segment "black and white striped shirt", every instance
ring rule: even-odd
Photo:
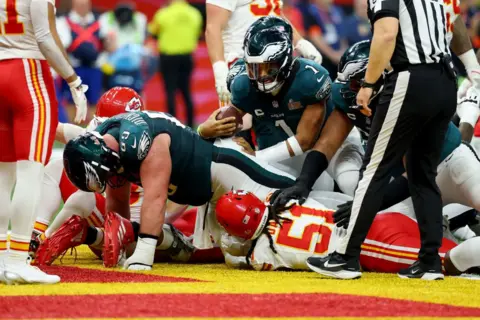
[[[452,38],[452,25],[459,13],[458,0],[368,0],[368,13],[372,26],[378,19],[386,17],[394,17],[399,19],[399,30],[395,49],[391,61],[392,66],[411,64],[439,63],[442,56],[450,53],[449,45]]]

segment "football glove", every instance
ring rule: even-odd
[[[84,93],[88,90],[88,86],[83,84],[81,78],[77,77],[75,81],[69,83],[69,85],[73,101],[76,107],[76,111],[75,122],[80,123],[86,119],[87,113],[87,99]]]
[[[301,56],[307,59],[312,60],[317,63],[321,64],[323,60],[323,58],[321,54],[312,43],[304,39],[302,39],[297,42],[297,44],[295,48]]]
[[[339,227],[348,228],[349,221],[351,214],[351,212],[353,201],[347,201],[347,202],[338,206],[336,211],[333,215],[334,222],[338,228]]]
[[[227,87],[227,78],[229,71],[228,64],[224,61],[218,61],[213,64],[213,69],[215,81],[215,85],[218,96],[220,101],[223,105],[227,105],[230,101],[230,93]]]
[[[480,115],[480,95],[475,87],[470,87],[464,97],[458,101],[457,109],[457,113],[460,118],[460,123],[469,123],[474,128]]]
[[[296,181],[294,185],[288,188],[281,190],[276,190],[272,195],[270,199],[270,203],[272,204],[272,207],[275,212],[280,212],[286,209],[291,200],[297,200],[299,205],[302,205],[306,200],[310,192],[308,188],[304,183],[300,181]]]

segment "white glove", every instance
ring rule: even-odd
[[[132,256],[130,256],[125,262],[122,269],[133,270],[152,270],[157,242],[157,240],[149,238],[140,238],[139,236],[137,243],[136,248]]]
[[[312,43],[304,39],[302,39],[298,41],[295,49],[299,52],[301,56],[307,59],[312,60],[319,64],[321,64],[323,60],[323,58],[321,54],[315,47]]]
[[[215,85],[218,96],[220,101],[224,104],[226,104],[230,102],[231,95],[227,88],[227,78],[229,71],[228,66],[225,61],[218,61],[213,64],[213,68],[215,80]]]
[[[465,97],[466,94],[468,89],[472,86],[472,84],[468,78],[467,78],[463,80],[460,86],[457,91],[457,101],[458,101]]]
[[[469,123],[474,128],[480,115],[480,96],[479,91],[474,87],[472,87],[467,90],[465,97],[458,101],[457,106],[457,113],[460,118],[460,123]]]
[[[69,85],[72,97],[77,110],[76,109],[75,123],[79,123],[85,120],[87,115],[87,101],[85,93],[88,89],[88,86],[83,84],[81,78],[77,77],[75,81],[69,83]]]
[[[480,65],[478,68],[472,69],[467,70],[468,77],[470,81],[472,86],[476,88],[477,92],[480,92]]]

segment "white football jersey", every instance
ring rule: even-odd
[[[306,262],[307,258],[313,256],[326,256],[329,252],[329,248],[331,236],[334,227],[333,218],[334,211],[327,208],[313,199],[309,199],[301,206],[295,206],[286,212],[281,216],[291,219],[291,221],[284,221],[281,228],[273,221],[268,228],[274,242],[274,247],[278,253],[276,253],[271,249],[268,237],[265,234],[258,238],[256,245],[250,259],[251,266],[256,270],[270,271],[280,269],[285,269],[304,270],[308,269]]]
[[[445,21],[447,29],[447,32],[446,39],[449,46],[453,37],[453,24],[460,14],[460,0],[443,0],[443,3],[445,15]]]
[[[231,15],[227,25],[223,31],[224,57],[226,62],[229,63],[238,58],[243,58],[243,43],[246,32],[250,26],[252,24],[261,17],[271,15],[280,16],[283,5],[282,0],[206,0],[206,2],[225,9],[231,12]]]
[[[20,58],[31,59],[37,59],[41,60],[45,59],[38,47],[33,28],[30,10],[31,0],[5,0],[0,2],[0,60]],[[49,0],[47,1],[55,5],[55,0]],[[43,18],[48,19],[48,17]]]

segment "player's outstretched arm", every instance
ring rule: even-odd
[[[140,177],[144,191],[144,198],[141,210],[141,220],[140,231],[135,251],[131,257],[125,262],[125,268],[132,270],[150,270],[153,264],[156,246],[163,241],[162,229],[165,218],[165,213],[168,190],[170,180],[172,163],[169,148],[171,140],[169,134],[160,134],[154,139],[151,147],[146,157],[143,161],[140,168]]]
[[[86,119],[87,109],[87,101],[84,93],[89,88],[83,84],[81,80],[76,74],[68,60],[67,55],[60,40],[56,27],[55,9],[53,0],[32,0],[30,6],[30,13],[37,43],[40,50],[47,60],[51,67],[69,84],[74,102],[77,108],[77,112],[75,120],[78,123]]]
[[[221,5],[221,2],[216,0],[214,1],[207,1],[206,6],[206,25],[205,38],[210,59],[213,68],[217,93],[221,102],[227,103],[230,99],[230,96],[226,82],[229,69],[224,56],[224,47],[222,37],[222,33],[225,28],[226,27],[231,15],[231,11]],[[222,0],[227,6],[229,1]]]
[[[323,129],[321,135],[313,147],[311,151],[306,157],[300,175],[293,186],[286,189],[277,191],[272,195],[271,202],[275,210],[282,208],[292,199],[298,199],[301,205],[306,200],[315,182],[324,170],[326,170],[329,162],[345,140],[352,129],[353,125],[349,118],[345,114],[338,110],[334,109]]]
[[[480,65],[473,49],[466,26],[461,16],[458,16],[453,25],[453,37],[450,46],[453,52],[457,55],[464,65],[468,75],[468,77],[472,85],[480,92]],[[467,88],[465,87],[467,83],[465,83],[459,90],[459,96],[465,93]]]

